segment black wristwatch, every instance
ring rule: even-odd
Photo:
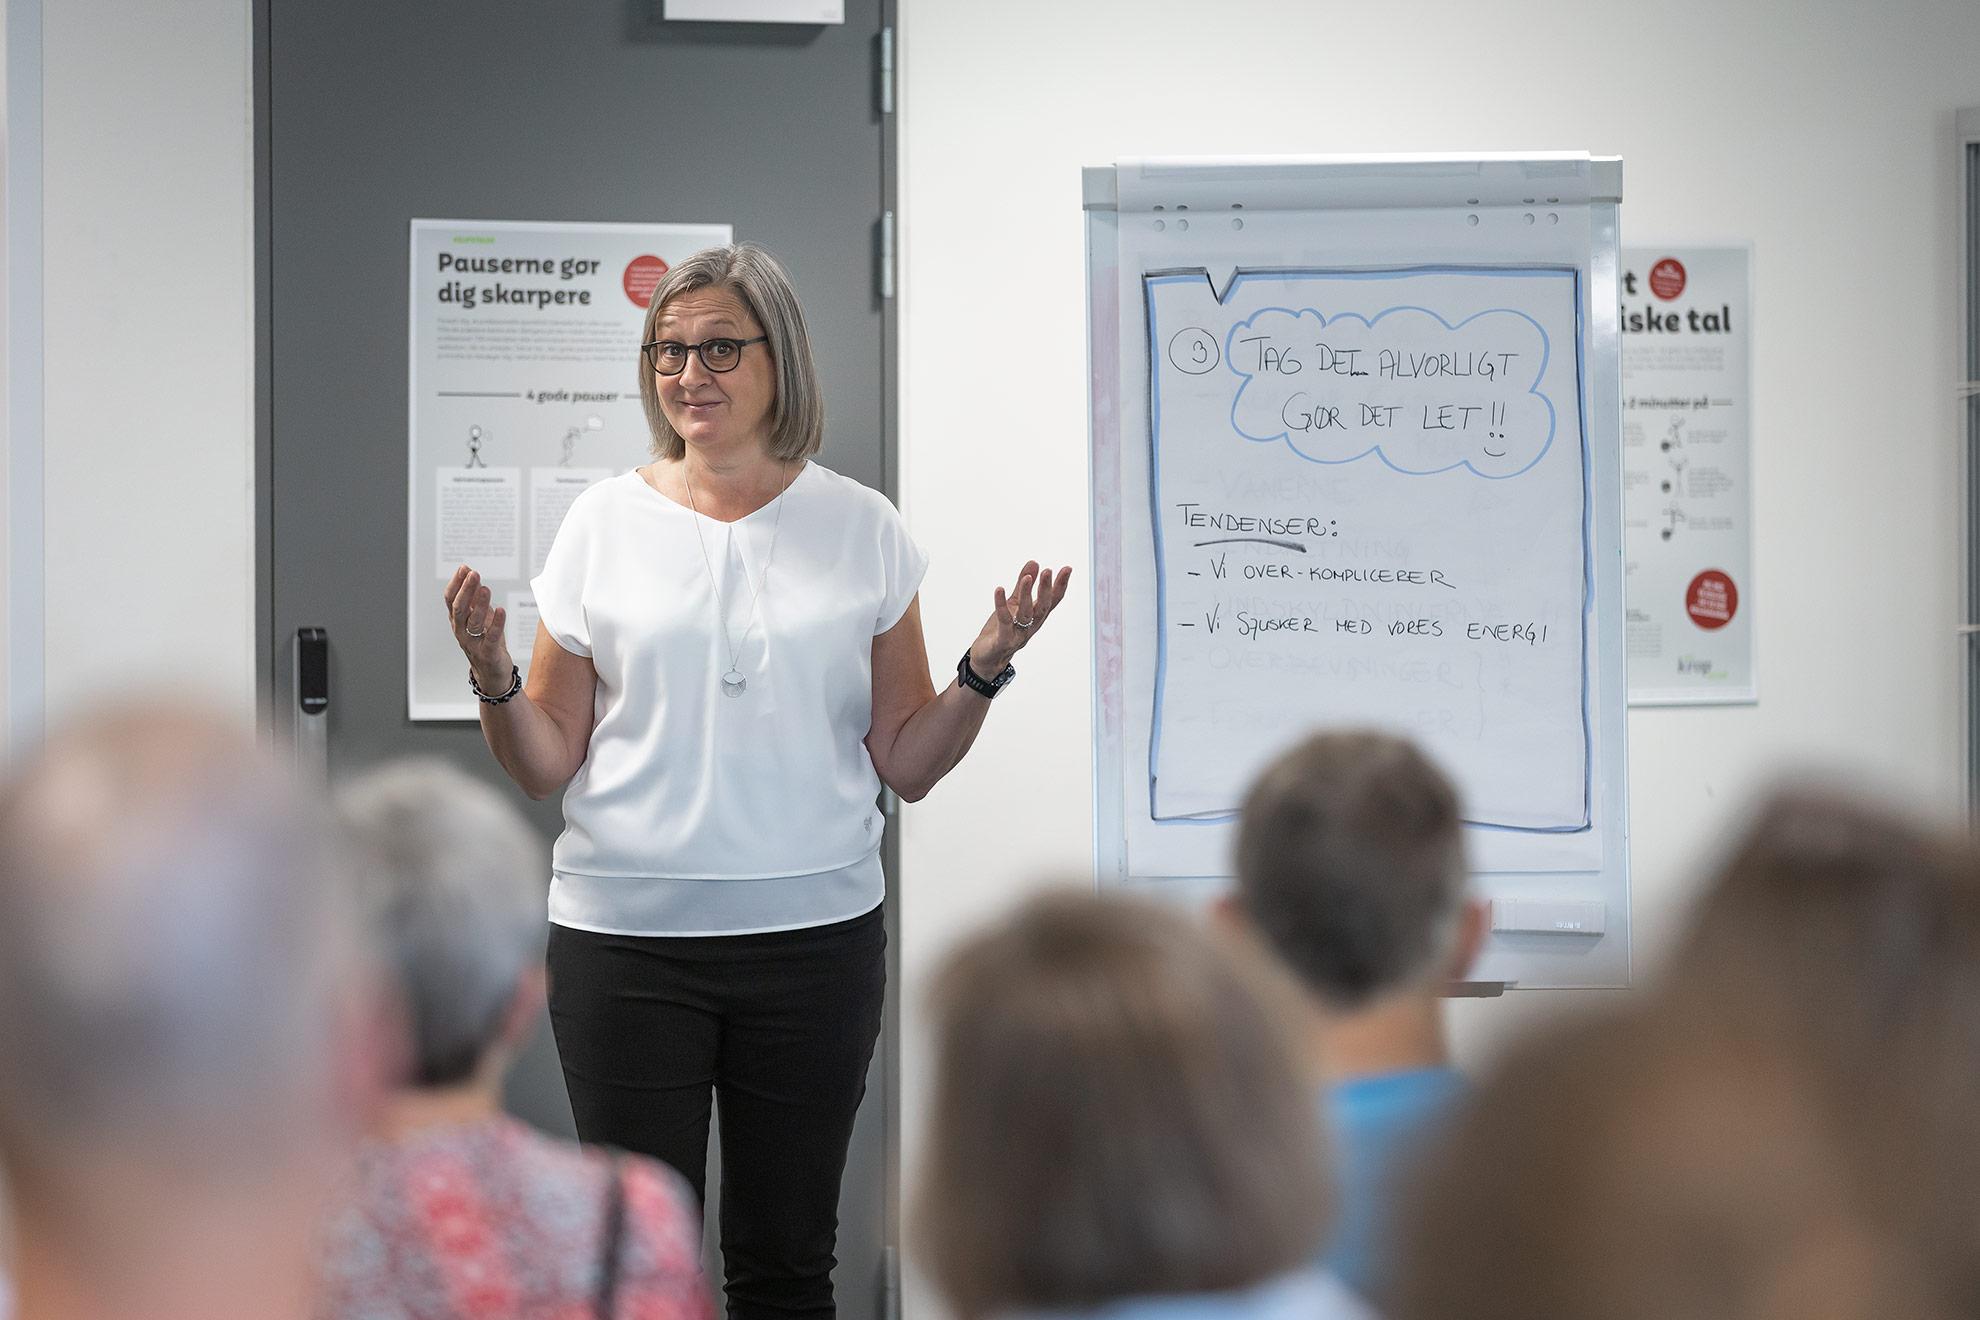
[[[964,686],[976,691],[987,699],[992,699],[1016,677],[1015,665],[1008,664],[999,674],[987,681],[977,676],[970,666],[970,654],[966,650],[957,667],[958,680]]]

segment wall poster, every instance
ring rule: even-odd
[[[1623,247],[1621,289],[1625,599],[1630,705],[1746,703],[1757,700],[1754,668],[1750,461],[1750,248],[1743,246]]]
[[[646,462],[650,442],[638,389],[638,337],[651,291],[670,266],[698,250],[732,241],[730,225],[562,223],[414,219],[410,225],[408,427],[408,710],[411,720],[475,720],[478,708],[444,613],[443,590],[458,564],[477,569],[507,612],[508,646],[526,676],[537,623],[530,585],[571,502],[588,484]]]

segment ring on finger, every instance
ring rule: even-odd
[[[464,630],[468,637],[478,639],[485,636],[485,630],[476,630],[468,628]]]
[[[1034,626],[1036,619],[1021,619],[1013,617],[1013,624],[1021,629],[1028,629]]]

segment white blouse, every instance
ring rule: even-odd
[[[732,524],[699,515],[654,490],[634,471],[599,482],[573,502],[533,588],[542,624],[559,646],[591,659],[597,674],[595,722],[586,759],[564,793],[565,828],[554,849],[550,920],[580,929],[640,935],[732,934],[824,924],[861,915],[881,901],[879,780],[863,742],[871,724],[872,639],[899,621],[919,588],[928,561],[887,498],[815,463],[806,464],[780,499]],[[724,695],[733,646],[746,691]]]

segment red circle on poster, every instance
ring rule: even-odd
[[[625,269],[622,284],[625,293],[634,304],[643,309],[648,306],[655,288],[669,269],[668,263],[656,256],[643,255],[633,259]]]
[[[1738,591],[1730,577],[1719,570],[1706,570],[1693,578],[1686,592],[1686,610],[1693,623],[1702,628],[1712,630],[1725,626],[1732,620],[1738,608]]]
[[[1652,268],[1649,275],[1649,284],[1652,294],[1665,301],[1674,299],[1682,293],[1686,285],[1687,277],[1684,266],[1675,258],[1667,257],[1658,261]]]

